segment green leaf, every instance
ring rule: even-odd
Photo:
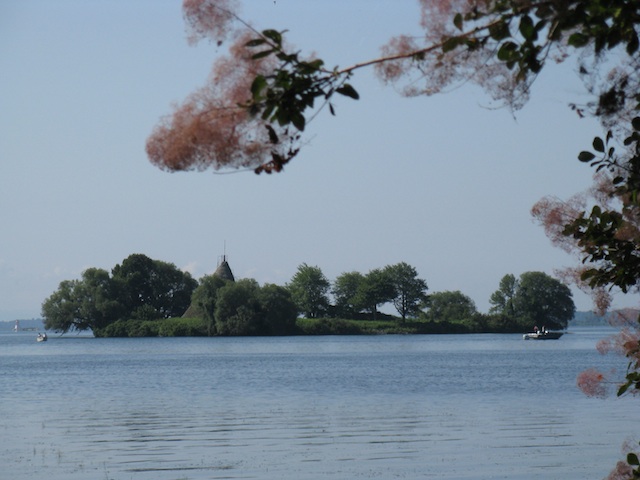
[[[277,121],[280,126],[284,126],[289,124],[290,122],[291,124],[291,118],[288,112],[288,111],[281,107],[274,112],[274,119],[277,120]]]
[[[453,22],[457,29],[461,31],[463,30],[463,18],[462,14],[458,13],[457,13],[454,18]]]
[[[304,62],[306,66],[307,66],[311,69],[316,71],[321,69],[324,65],[324,61],[320,59],[317,59],[310,62]]]
[[[350,85],[350,84],[346,83],[339,87],[336,91],[336,92],[342,95],[347,96],[353,99],[357,100],[359,99],[359,95],[355,89]]]
[[[632,36],[628,43],[627,44],[626,50],[628,54],[628,55],[632,56],[638,49],[640,45],[639,40],[637,34],[634,33],[636,32],[632,32]]]
[[[252,83],[251,87],[251,91],[254,101],[259,99],[263,90],[267,85],[267,81],[263,75],[257,75]]]
[[[453,50],[459,46],[461,42],[459,38],[457,37],[450,37],[443,43],[442,48],[443,52],[446,53]]]
[[[596,151],[600,152],[604,152],[605,146],[603,140],[599,137],[595,137],[593,141],[593,146]]]
[[[473,38],[468,38],[464,40],[463,39],[463,44],[466,45],[470,52],[478,49],[482,47],[484,44],[483,42],[477,39]]]
[[[291,123],[300,131],[304,131],[306,124],[306,120],[304,116],[299,112],[296,112],[291,115]]]
[[[282,44],[282,37],[281,33],[277,31],[272,29],[267,29],[269,30],[264,30],[262,33],[263,36],[271,40],[276,44],[279,46]]]
[[[636,466],[640,465],[640,462],[638,456],[634,453],[632,452],[627,455],[627,462],[629,465],[633,465]]]
[[[273,49],[269,49],[257,53],[252,56],[253,61],[254,60],[257,60],[268,56],[275,51]]]
[[[489,28],[489,32],[492,39],[499,41],[511,36],[511,34],[507,23],[503,21],[495,25],[493,25]]]
[[[635,130],[640,131],[640,117],[634,117],[632,121],[632,125]]]
[[[587,151],[583,151],[578,155],[578,159],[582,162],[588,162],[594,159],[595,155],[592,153]]]
[[[532,19],[528,15],[524,15],[521,19],[519,30],[525,40],[535,40],[537,36],[537,33],[534,27]]]
[[[577,48],[584,47],[589,41],[589,37],[586,36],[581,33],[577,32],[570,36],[568,40],[568,44],[572,46]]]
[[[512,61],[516,54],[517,46],[514,42],[509,41],[502,44],[497,54],[498,59],[502,61]]]
[[[245,44],[246,47],[254,47],[262,45],[266,42],[265,41],[263,38],[256,38],[258,39],[253,39],[249,41],[246,43]]]
[[[284,52],[280,51],[276,54],[277,58],[283,62],[290,63],[296,63],[298,60],[298,54],[296,53],[292,54],[288,54]]]
[[[266,125],[266,129],[267,129],[270,141],[273,144],[277,144],[279,143],[279,139],[275,131],[270,125]]]

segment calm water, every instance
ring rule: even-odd
[[[598,355],[593,346],[606,333],[600,329],[577,329],[557,341],[523,341],[519,335],[245,338],[106,339],[50,336],[49,342],[37,344],[34,334],[0,334],[0,480],[49,480],[352,479],[356,478],[457,479],[596,479],[604,477],[621,456],[620,445],[638,431],[638,398],[587,399],[575,386],[576,375],[588,366],[625,366],[620,358]]]

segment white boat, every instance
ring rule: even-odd
[[[545,331],[538,331],[536,332],[530,332],[523,335],[523,340],[552,340],[559,339],[563,334],[563,332]]]
[[[46,333],[39,333],[36,339],[37,342],[42,342],[47,341],[48,338]]]

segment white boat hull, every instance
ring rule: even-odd
[[[560,338],[563,334],[563,332],[530,332],[532,333],[527,333],[523,335],[523,340],[555,340]]]

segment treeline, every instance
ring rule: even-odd
[[[302,264],[286,286],[270,284],[260,285],[254,279],[230,280],[214,274],[196,280],[170,263],[154,260],[141,254],[133,254],[109,271],[96,268],[87,269],[80,279],[61,282],[57,291],[44,301],[42,308],[45,328],[63,333],[72,330],[92,330],[95,336],[180,336],[417,333],[522,332],[536,325],[563,329],[575,312],[570,289],[542,272],[527,272],[518,279],[507,274],[490,300],[492,307],[488,315],[478,312],[473,300],[459,291],[446,291],[429,294],[426,281],[418,277],[416,269],[404,262],[372,270],[365,274],[355,271],[343,273],[330,283],[319,267]],[[384,304],[392,304],[398,316],[383,314],[379,310]]]
[[[132,254],[110,271],[98,268],[89,268],[82,273],[81,279],[62,281],[55,292],[43,302],[42,313],[45,328],[59,332],[90,330],[97,334],[110,325],[119,321],[149,321],[181,316],[191,303],[191,297],[198,283],[189,273],[182,272],[173,264],[153,259],[141,254]]]
[[[272,284],[259,285],[254,279],[243,279],[235,282],[212,275],[202,278],[198,287],[194,289],[190,305],[182,318],[169,318],[150,320],[121,319],[94,333],[97,336],[205,336],[223,335],[227,336],[288,335],[298,333],[296,325],[297,309],[287,288]]]
[[[428,294],[426,281],[418,277],[416,269],[404,262],[378,269],[374,269],[365,274],[358,272],[349,272],[339,275],[332,284],[317,266],[300,265],[288,286],[299,309],[308,319],[323,318],[376,321],[381,316],[378,310],[382,305],[391,303],[399,316],[388,320],[398,320],[395,326],[386,325],[387,330],[406,333],[444,333],[517,332],[528,331],[537,325],[549,329],[564,329],[575,313],[575,307],[570,289],[559,281],[542,272],[525,272],[518,279],[512,274],[505,275],[501,280],[497,289],[490,297],[491,308],[488,314],[480,313],[472,299],[459,291],[444,291]],[[341,324],[335,321],[328,323],[343,329],[356,329],[362,325],[351,323]],[[316,327],[322,330],[323,324]]]

